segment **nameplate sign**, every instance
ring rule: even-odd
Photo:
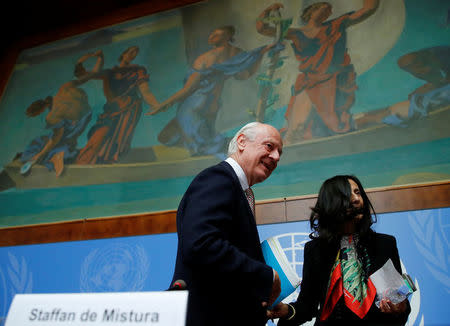
[[[6,320],[5,326],[38,326],[42,325],[49,326],[56,325],[60,326],[123,325],[185,326],[188,291],[168,291],[166,292],[136,292],[114,293],[81,293],[59,294],[17,294],[12,301]]]

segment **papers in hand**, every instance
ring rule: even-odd
[[[388,299],[394,303],[399,303],[407,298],[408,295],[415,291],[415,288],[413,283],[409,281],[410,279],[408,275],[406,274],[401,275],[395,268],[390,258],[382,267],[371,275],[370,278],[374,285],[377,291],[377,299],[375,303],[379,308],[379,303],[381,299]]]
[[[294,269],[289,262],[277,238],[271,237],[261,243],[263,253],[266,264],[270,266],[275,270],[276,270],[279,276],[281,284],[281,292],[279,296],[270,308],[275,306],[284,299],[296,290],[296,289],[300,284],[300,279],[296,273]]]

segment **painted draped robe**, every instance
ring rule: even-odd
[[[148,82],[149,76],[145,68],[138,65],[131,65],[124,67],[115,67],[111,69],[107,69],[101,72],[104,82],[104,93],[107,101],[103,108],[103,112],[99,116],[95,124],[88,132],[88,142],[85,147],[81,150],[77,160],[77,164],[116,163],[129,151],[136,126],[140,119],[142,114],[142,100],[139,94],[138,86],[144,82]]]
[[[170,146],[179,146],[187,148],[192,155],[215,155],[221,159],[226,158],[226,149],[229,139],[216,131],[215,124],[218,111],[221,107],[220,98],[225,80],[232,76],[250,69],[263,55],[262,51],[264,47],[260,47],[248,52],[241,52],[224,62],[214,64],[210,67],[206,69],[198,70],[191,68],[186,76],[185,81],[195,72],[199,73],[201,76],[200,84],[197,89],[180,103],[177,109],[176,115],[164,128],[159,135],[158,139],[165,145]]]
[[[348,112],[354,102],[354,93],[357,88],[355,81],[356,75],[346,48],[346,28],[351,12],[328,22],[324,22],[324,26],[315,38],[309,38],[300,30],[292,31],[295,35],[292,44],[295,55],[300,64],[299,68],[300,72],[292,88],[292,96],[285,115],[288,120],[292,113],[295,96],[306,90],[314,108],[310,114],[305,126],[314,137],[320,137],[334,135],[335,131],[343,128],[342,122],[339,126],[331,126],[325,117],[334,111],[339,119],[344,111]]]
[[[63,134],[59,142],[44,156],[40,162],[40,164],[45,165],[49,171],[55,171],[53,164],[50,160],[55,154],[62,152],[64,153],[64,163],[69,164],[73,162],[77,156],[79,152],[77,148],[77,139],[83,132],[88,124],[91,120],[92,112],[89,110],[82,118],[77,121],[73,121],[68,119],[64,119],[53,125],[47,123],[46,129],[51,131],[47,135],[39,136],[32,140],[21,155],[19,160],[23,163],[30,161],[34,156],[43,150],[45,146],[53,136],[58,129],[63,129]]]

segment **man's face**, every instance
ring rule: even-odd
[[[276,129],[268,125],[260,126],[254,140],[250,140],[243,135],[238,136],[238,145],[241,151],[240,163],[247,177],[250,186],[263,181],[270,176],[270,175],[275,169],[282,153],[282,148],[283,146],[280,134]]]

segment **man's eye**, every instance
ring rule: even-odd
[[[273,145],[269,143],[267,143],[266,146],[268,149],[272,149],[273,147]]]

